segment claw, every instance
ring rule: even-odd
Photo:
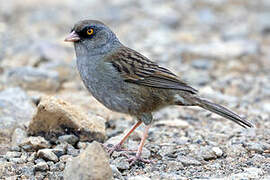
[[[107,146],[103,144],[104,149],[105,148],[109,155],[110,157],[112,155],[114,151],[120,152],[119,151],[131,152],[135,152],[137,150],[133,150],[123,149],[120,144],[118,144],[112,147]]]
[[[126,153],[121,154],[124,155],[127,159],[128,157],[127,162],[129,162],[130,167],[131,166],[135,164],[137,162],[152,163],[154,163],[152,161],[147,159],[143,159],[140,155],[131,156],[126,154]]]
[[[137,155],[133,157],[131,157],[128,159],[126,160],[128,161],[130,166],[134,165],[135,163],[141,161],[139,162],[148,163],[152,163],[152,161],[147,159],[143,159],[141,156],[137,156]]]
[[[143,147],[148,134],[149,129],[151,125],[152,124],[146,125],[144,133],[139,146],[137,150],[136,156],[130,158],[125,152],[123,155],[130,159],[126,160],[129,162],[130,162],[130,166],[131,166],[136,163],[134,162],[140,161],[146,163],[152,163],[152,161],[145,159],[141,158],[142,149]],[[102,146],[106,149],[110,156],[112,155],[114,151],[132,151],[134,150],[130,150],[122,149],[121,147],[124,142],[127,138],[142,122],[143,121],[140,121],[136,123],[132,128],[124,137],[118,144],[112,147],[109,147],[104,145]]]
[[[109,155],[110,157],[112,155],[114,151],[120,151],[124,150],[122,149],[120,144],[118,144],[116,145],[112,147],[111,147],[104,145],[102,146],[105,148]]]
[[[131,150],[126,150],[121,148],[121,147],[124,142],[133,131],[142,123],[142,121],[138,121],[131,129],[118,144],[113,147],[109,147],[103,144],[103,146],[109,154],[111,156],[114,151],[129,151]]]

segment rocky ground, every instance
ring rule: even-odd
[[[71,0],[65,1],[36,1],[32,0],[22,1],[0,1],[0,175],[0,179],[123,179],[133,180],[168,179],[270,179],[270,22],[270,1],[266,0],[249,1],[243,0],[204,0],[198,1],[186,0],[178,1],[174,0],[164,1],[159,0],[143,1],[106,0],[80,1]],[[97,102],[85,89],[77,73],[73,45],[62,41],[76,21],[85,18],[102,20],[115,31],[122,43],[140,52],[179,75],[199,90],[201,95],[226,106],[250,120],[257,127],[252,129],[244,129],[229,121],[198,108],[172,107],[161,110],[155,114],[156,122],[150,130],[149,137],[143,150],[143,157],[151,159],[153,163],[149,164],[139,163],[130,167],[124,155],[116,151],[109,159],[99,142],[115,144],[127,129],[131,127],[135,122],[131,117],[110,111]],[[124,146],[129,149],[136,149],[144,127],[140,127]]]

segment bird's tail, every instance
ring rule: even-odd
[[[245,128],[249,128],[254,126],[251,123],[244,119],[240,117],[240,116],[226,108],[220,105],[216,104],[204,99],[200,98],[197,96],[196,96],[192,98],[192,101],[196,103],[196,105],[201,107],[212,112],[217,114],[232,121]]]

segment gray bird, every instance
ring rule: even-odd
[[[105,106],[111,110],[127,114],[135,117],[139,120],[116,146],[109,150],[110,155],[114,150],[120,150],[122,145],[127,138],[142,122],[146,125],[144,133],[137,151],[136,156],[128,160],[133,164],[137,160],[149,162],[141,158],[142,149],[147,137],[148,131],[153,121],[152,113],[160,109],[170,105],[189,106],[198,106],[217,114],[234,122],[245,128],[253,125],[233,112],[222,106],[211,102],[200,97],[195,89],[182,80],[169,70],[160,66],[134,50],[127,47],[122,44],[112,30],[102,22],[94,20],[83,20],[75,24],[65,41],[74,42],[74,44],[77,60],[77,67],[84,84],[94,97]]]

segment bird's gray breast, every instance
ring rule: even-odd
[[[126,93],[125,86],[125,82],[121,79],[119,74],[115,70],[113,66],[108,62],[103,61],[100,56],[93,56],[91,57],[77,57],[77,67],[84,84],[94,97],[104,105],[108,108],[115,111],[126,113],[128,112],[132,105],[132,101],[130,97]]]

